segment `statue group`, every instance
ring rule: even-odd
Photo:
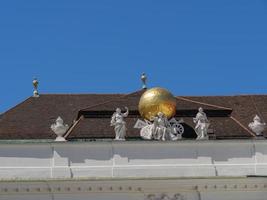
[[[134,128],[138,128],[142,130],[140,130],[140,135],[143,139],[150,140],[160,140],[164,141],[169,140],[176,140],[181,139],[181,135],[183,134],[184,130],[183,126],[179,123],[182,121],[176,121],[174,117],[170,120],[168,120],[166,116],[161,112],[159,112],[156,116],[152,117],[150,121],[144,120],[146,121],[138,120],[137,121],[134,127]]]
[[[149,120],[142,120],[138,119],[134,127],[135,128],[140,129],[140,135],[143,139],[148,140],[173,141],[181,139],[184,132],[184,128],[182,124],[183,120],[182,119],[178,121],[174,118],[169,119],[162,112],[158,112],[156,116],[154,116]],[[122,113],[120,108],[117,108],[112,116],[111,121],[111,126],[114,126],[115,134],[115,140],[125,140],[126,132],[127,128],[126,127],[126,123],[123,119],[128,116],[129,112],[128,108],[125,106],[126,112]],[[199,108],[198,112],[195,118],[192,119],[195,124],[195,131],[197,135],[197,140],[203,140],[208,139],[208,129],[210,124],[206,115],[202,108]]]

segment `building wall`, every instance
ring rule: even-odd
[[[206,177],[229,176],[235,176],[258,175],[267,176],[267,140],[220,140],[213,141],[189,141],[167,142],[144,141],[108,142],[77,142],[55,143],[26,143],[22,144],[14,143],[2,143],[0,146],[0,179],[35,179],[58,178],[69,178],[108,177],[112,178],[131,177]]]
[[[64,200],[149,200],[250,200],[265,200],[267,196],[267,142],[263,140],[217,140],[215,141],[189,141],[167,142],[144,141],[108,142],[82,142],[48,143],[33,142],[29,143],[21,143],[17,141],[0,144],[0,188],[0,200]],[[246,177],[249,175],[266,177]]]
[[[73,200],[154,200],[253,200],[266,200],[267,192],[267,178],[186,178],[182,179],[180,178],[142,179],[122,179],[82,180],[73,179],[71,180],[57,180],[35,181],[4,181],[0,182],[0,200]]]

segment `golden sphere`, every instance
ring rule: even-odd
[[[164,113],[167,118],[170,118],[174,116],[176,112],[176,98],[167,90],[159,87],[155,87],[150,89],[143,93],[140,99],[139,104],[138,106],[140,115],[144,118],[148,120],[152,120],[150,119],[155,116],[160,112]]]

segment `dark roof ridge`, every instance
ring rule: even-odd
[[[234,96],[267,96],[267,94],[240,94],[238,95],[231,95]]]
[[[82,111],[83,111],[89,108],[92,108],[100,105],[104,105],[105,104],[116,100],[121,98],[125,98],[126,97],[134,94],[139,92],[143,90],[144,89],[140,90],[130,93],[120,96],[122,97],[113,98],[107,101],[97,104],[90,106],[79,110]]]
[[[238,97],[242,96],[240,97],[245,96],[245,97],[248,96],[267,96],[267,94],[237,94],[233,95],[179,95],[179,96],[177,95],[176,97],[190,97],[188,98],[193,97],[191,98],[200,97]]]
[[[222,106],[211,104],[202,102],[189,99],[188,99],[184,97],[176,96],[176,99],[187,101],[193,103],[204,105],[217,108],[229,110],[232,110],[232,108],[230,108]]]
[[[70,95],[76,96],[80,95],[81,96],[96,95],[110,95],[114,96],[119,95],[126,95],[123,93],[48,93],[44,94],[39,94],[39,96],[46,96],[59,95],[72,96]]]

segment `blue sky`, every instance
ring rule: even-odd
[[[127,93],[140,89],[141,85],[139,78],[142,72],[148,73],[148,87],[158,86],[165,87],[177,95],[225,95],[248,94],[267,94],[267,1],[261,0],[231,0],[211,1],[143,0],[128,1],[122,0],[72,0],[20,1],[9,0],[0,2],[0,67],[1,71],[0,86],[0,113],[6,110],[32,95],[32,77],[38,77],[40,84],[39,93]]]

